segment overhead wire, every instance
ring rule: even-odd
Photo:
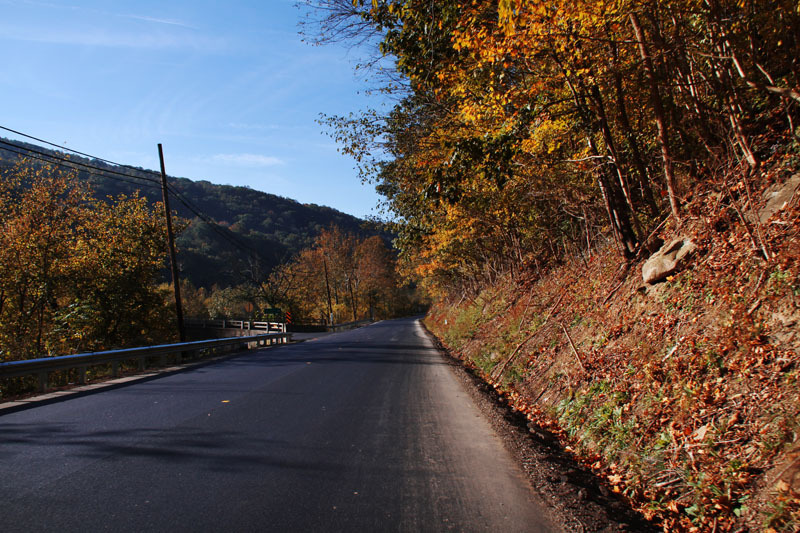
[[[252,246],[243,240],[235,233],[231,230],[215,221],[181,193],[175,189],[173,185],[167,185],[168,191],[182,204],[191,212],[208,225],[214,232],[234,246],[238,248],[242,251],[259,257],[263,260],[269,263],[269,259],[263,256],[261,250]]]
[[[83,152],[36,137],[14,129],[1,125],[0,124],[0,129],[4,130],[35,141],[40,142],[59,149],[67,151],[95,160],[120,167],[130,169],[135,171],[154,175],[160,178],[160,173],[152,170],[139,168],[129,165],[120,163]]]
[[[79,168],[69,165],[73,161],[59,162],[37,155],[35,155],[23,148],[19,149],[11,148],[10,146],[17,146],[10,143],[7,143],[0,140],[0,149],[9,152],[25,157],[38,160],[49,164],[53,164],[84,172],[90,175],[101,177],[127,183],[133,185],[138,186],[155,187],[160,185],[155,183],[151,184],[146,184],[117,176],[108,174],[103,170],[95,171],[87,169]]]
[[[148,186],[161,187],[160,179],[137,176],[113,170],[99,167],[12,143],[7,140],[0,139],[0,149],[59,166],[64,166],[85,172],[89,174],[116,180],[139,186],[143,184],[129,180],[134,179],[149,182]],[[225,228],[215,221],[181,193],[173,185],[167,184],[167,191],[173,195],[183,206],[208,225],[216,234],[241,251],[261,256],[261,252],[240,239],[229,229]],[[98,161],[143,173],[159,176],[161,174],[151,170],[142,169],[112,161],[54,143],[5,126],[0,125],[0,129],[64,150]]]
[[[260,255],[259,251],[242,241],[230,230],[221,225],[205,214],[197,208],[187,199],[186,199],[172,187],[168,185],[168,191],[188,210],[208,225],[214,232],[234,246],[243,251]]]
[[[103,173],[116,175],[122,177],[156,183],[160,185],[159,181],[152,178],[137,176],[117,171],[110,169],[106,169],[78,161],[48,153],[16,144],[6,140],[0,139],[0,144],[23,150],[26,152],[35,154],[54,160],[50,162],[59,161],[77,167],[94,170]]]

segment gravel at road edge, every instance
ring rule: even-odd
[[[526,474],[533,489],[551,512],[551,521],[562,526],[567,532],[658,532],[662,529],[646,520],[587,468],[577,462],[569,452],[565,451],[556,438],[546,430],[530,424],[525,416],[507,406],[494,389],[464,366],[460,360],[452,356],[448,351],[420,320],[420,325],[459,379]]]

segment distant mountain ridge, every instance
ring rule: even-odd
[[[193,208],[217,223],[219,227],[215,229],[204,222],[174,196],[170,198],[170,208],[191,223],[177,237],[178,255],[182,275],[197,287],[228,286],[243,282],[243,270],[253,267],[249,256],[258,255],[260,271],[267,272],[273,267],[287,260],[312,242],[322,229],[335,225],[346,231],[362,235],[372,235],[380,232],[365,229],[366,221],[329,207],[300,203],[294,200],[245,187],[214,184],[210,182],[170,177],[169,184]],[[96,197],[102,198],[139,193],[153,203],[162,201],[160,184],[134,178],[157,179],[158,175],[145,169],[114,166],[99,160],[86,158],[15,140],[0,139],[20,147],[20,151],[36,150],[32,157],[44,159],[48,156],[62,158],[68,155],[71,162],[102,169],[107,175],[93,175],[91,169],[77,168],[79,175],[90,183]],[[0,146],[0,167],[10,167],[24,157]],[[32,165],[45,164],[39,159],[28,159]],[[109,172],[120,172],[134,177],[130,179]]]

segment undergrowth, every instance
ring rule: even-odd
[[[797,531],[800,466],[796,458],[800,428],[800,357],[800,301],[800,250],[798,201],[775,214],[763,228],[765,246],[772,256],[766,261],[753,246],[749,231],[718,191],[706,191],[686,206],[687,221],[679,233],[667,223],[661,235],[667,240],[678,235],[692,239],[698,250],[683,270],[650,287],[641,282],[641,260],[625,269],[614,249],[599,250],[532,279],[502,280],[475,297],[437,303],[425,322],[453,353],[475,368],[529,419],[554,431],[569,447],[648,518],[659,521],[665,529]]]

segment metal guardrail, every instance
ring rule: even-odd
[[[167,356],[175,355],[179,364],[185,355],[211,349],[234,346],[243,346],[249,349],[250,345],[263,346],[274,344],[283,344],[291,340],[291,333],[269,333],[247,336],[207,340],[134,348],[32,359],[0,363],[0,379],[30,375],[38,375],[38,392],[47,391],[49,372],[77,368],[79,372],[79,383],[86,384],[86,372],[89,366],[112,363],[112,376],[118,376],[118,366],[120,361],[137,359],[141,371],[146,367],[146,358],[160,356],[164,364]]]

